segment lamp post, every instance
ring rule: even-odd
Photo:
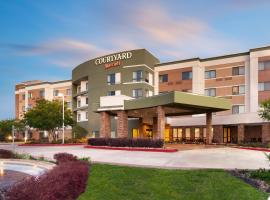
[[[62,113],[63,118],[62,129],[62,144],[64,144],[64,137],[65,133],[64,126],[64,95],[60,93],[57,95],[60,97],[62,97],[62,106],[63,104]]]

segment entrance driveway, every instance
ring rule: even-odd
[[[128,165],[146,167],[169,168],[205,168],[228,169],[248,169],[269,168],[269,163],[266,159],[264,153],[260,151],[245,150],[227,147],[185,150],[174,153],[146,152],[132,151],[110,150],[84,149],[83,146],[47,147],[36,147],[16,146],[16,151],[22,153],[28,153],[37,156],[43,155],[44,156],[51,159],[55,153],[61,152],[65,152],[73,154],[79,157],[90,157],[93,162],[117,164],[118,165]],[[11,145],[0,145],[0,149],[12,149]]]

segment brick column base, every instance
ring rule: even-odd
[[[101,117],[100,133],[100,137],[106,137],[106,138],[111,136],[111,125],[110,116],[108,112],[102,112],[100,113]]]
[[[139,138],[144,138],[143,127],[143,118],[140,118],[139,121]]]
[[[265,143],[270,142],[270,123],[263,123],[262,126],[262,142]]]
[[[128,136],[128,116],[126,111],[120,110],[122,111],[117,111],[117,118],[118,116],[117,123],[117,136],[120,138],[127,138]]]
[[[238,144],[239,144],[244,142],[244,124],[239,124],[237,127],[238,142]]]
[[[212,128],[212,113],[210,112],[208,113],[206,113],[206,144],[211,144],[212,142],[213,137]]]
[[[165,112],[163,107],[162,106],[158,106],[157,109],[157,138],[160,139],[164,139],[165,125]]]
[[[221,125],[217,125],[213,127],[213,140],[218,143],[223,143],[223,126]]]

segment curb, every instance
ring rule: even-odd
[[[270,152],[270,149],[263,148],[249,147],[231,147],[234,148],[248,150],[262,151],[266,152]]]
[[[93,146],[88,145],[84,146],[84,148],[93,149],[110,150],[119,150],[132,151],[136,151],[153,152],[158,152],[173,153],[179,151],[176,149],[169,149],[153,148],[141,148],[125,147],[117,147],[101,146]]]
[[[41,146],[75,146],[86,145],[84,144],[77,144],[73,143],[75,144],[18,144],[18,146],[38,146],[36,147]]]

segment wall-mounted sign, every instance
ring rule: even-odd
[[[118,66],[120,65],[120,61],[123,60],[130,59],[132,56],[132,52],[122,52],[124,53],[119,53],[111,55],[98,58],[95,60],[95,64],[98,65],[105,64],[105,67],[106,69],[112,67]],[[106,64],[109,63],[111,64]]]

